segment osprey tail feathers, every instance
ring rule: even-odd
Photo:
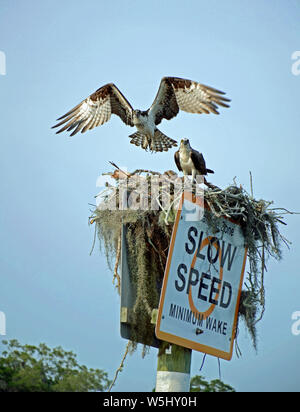
[[[173,146],[177,146],[177,142],[165,135],[159,130],[155,128],[154,136],[155,137],[151,138],[141,132],[137,131],[129,136],[131,139],[130,143],[134,144],[137,146],[141,146],[144,150],[150,149],[150,151],[159,152],[166,151]]]
[[[147,150],[148,144],[148,139],[146,135],[140,132],[136,132],[130,135],[129,134],[129,138],[131,138],[130,143],[137,145],[135,146],[140,146],[144,149]]]
[[[151,145],[150,149],[154,151],[166,151],[174,146],[177,146],[177,142],[164,134],[158,129],[155,129],[154,135],[154,139],[152,139]]]
[[[206,169],[207,174],[208,173],[210,173],[214,174],[214,171],[210,169]]]

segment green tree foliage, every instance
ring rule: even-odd
[[[210,382],[206,381],[202,376],[198,375],[197,375],[193,377],[192,378],[190,384],[190,392],[235,392],[235,389],[229,385],[225,384],[221,380],[217,379],[213,380]]]
[[[21,345],[16,339],[8,341],[3,340],[2,342],[7,348],[2,354],[0,358],[0,392],[77,392],[104,391],[111,385],[106,372],[98,369],[88,369],[86,366],[77,364],[76,355],[71,351],[66,351],[60,346],[52,349],[48,347],[42,342],[39,346],[27,345]]]

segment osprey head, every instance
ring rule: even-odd
[[[146,112],[148,111],[134,110],[134,113],[136,116],[138,118],[142,116],[147,116],[148,113]]]
[[[190,150],[191,148],[190,144],[189,139],[185,139],[187,138],[183,139],[182,139],[180,143],[180,148],[182,148]]]

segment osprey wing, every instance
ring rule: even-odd
[[[209,114],[210,113],[219,114],[218,110],[218,106],[229,107],[227,103],[231,100],[224,97],[224,92],[191,80],[174,77],[164,77],[161,81],[157,95],[150,109],[155,115],[155,123],[159,124],[163,118],[170,119],[176,116],[179,110],[182,110],[187,112],[200,114],[203,113]]]
[[[112,113],[119,116],[126,125],[133,126],[133,108],[117,87],[112,82],[100,88],[64,115],[57,120],[62,120],[54,126],[52,127],[55,128],[63,125],[63,127],[56,132],[60,133],[66,130],[69,131],[73,130],[70,136],[74,135],[80,131],[83,133],[107,122],[110,118]]]
[[[193,149],[192,148],[191,154],[191,158],[195,168],[201,175],[206,175],[207,173],[206,164],[203,156],[202,153],[199,152]]]
[[[169,120],[176,116],[179,112],[179,108],[172,84],[169,77],[164,77],[161,81],[157,94],[149,110],[149,116],[153,115],[156,126],[161,122],[163,118]]]
[[[179,171],[182,171],[182,169],[180,161],[180,157],[179,150],[175,152],[174,155],[174,159],[177,167]]]
[[[223,96],[225,93],[209,86],[204,85],[194,81],[172,77],[168,78],[172,85],[176,98],[179,108],[184,111],[192,113],[203,113],[210,114],[208,113],[220,114],[217,110],[218,106],[229,107],[229,106],[226,102],[230,102],[230,99],[228,99]]]

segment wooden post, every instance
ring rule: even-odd
[[[174,344],[167,344],[166,342],[162,342],[159,349],[157,369],[156,388],[156,392],[190,392],[190,382],[191,350]]]

